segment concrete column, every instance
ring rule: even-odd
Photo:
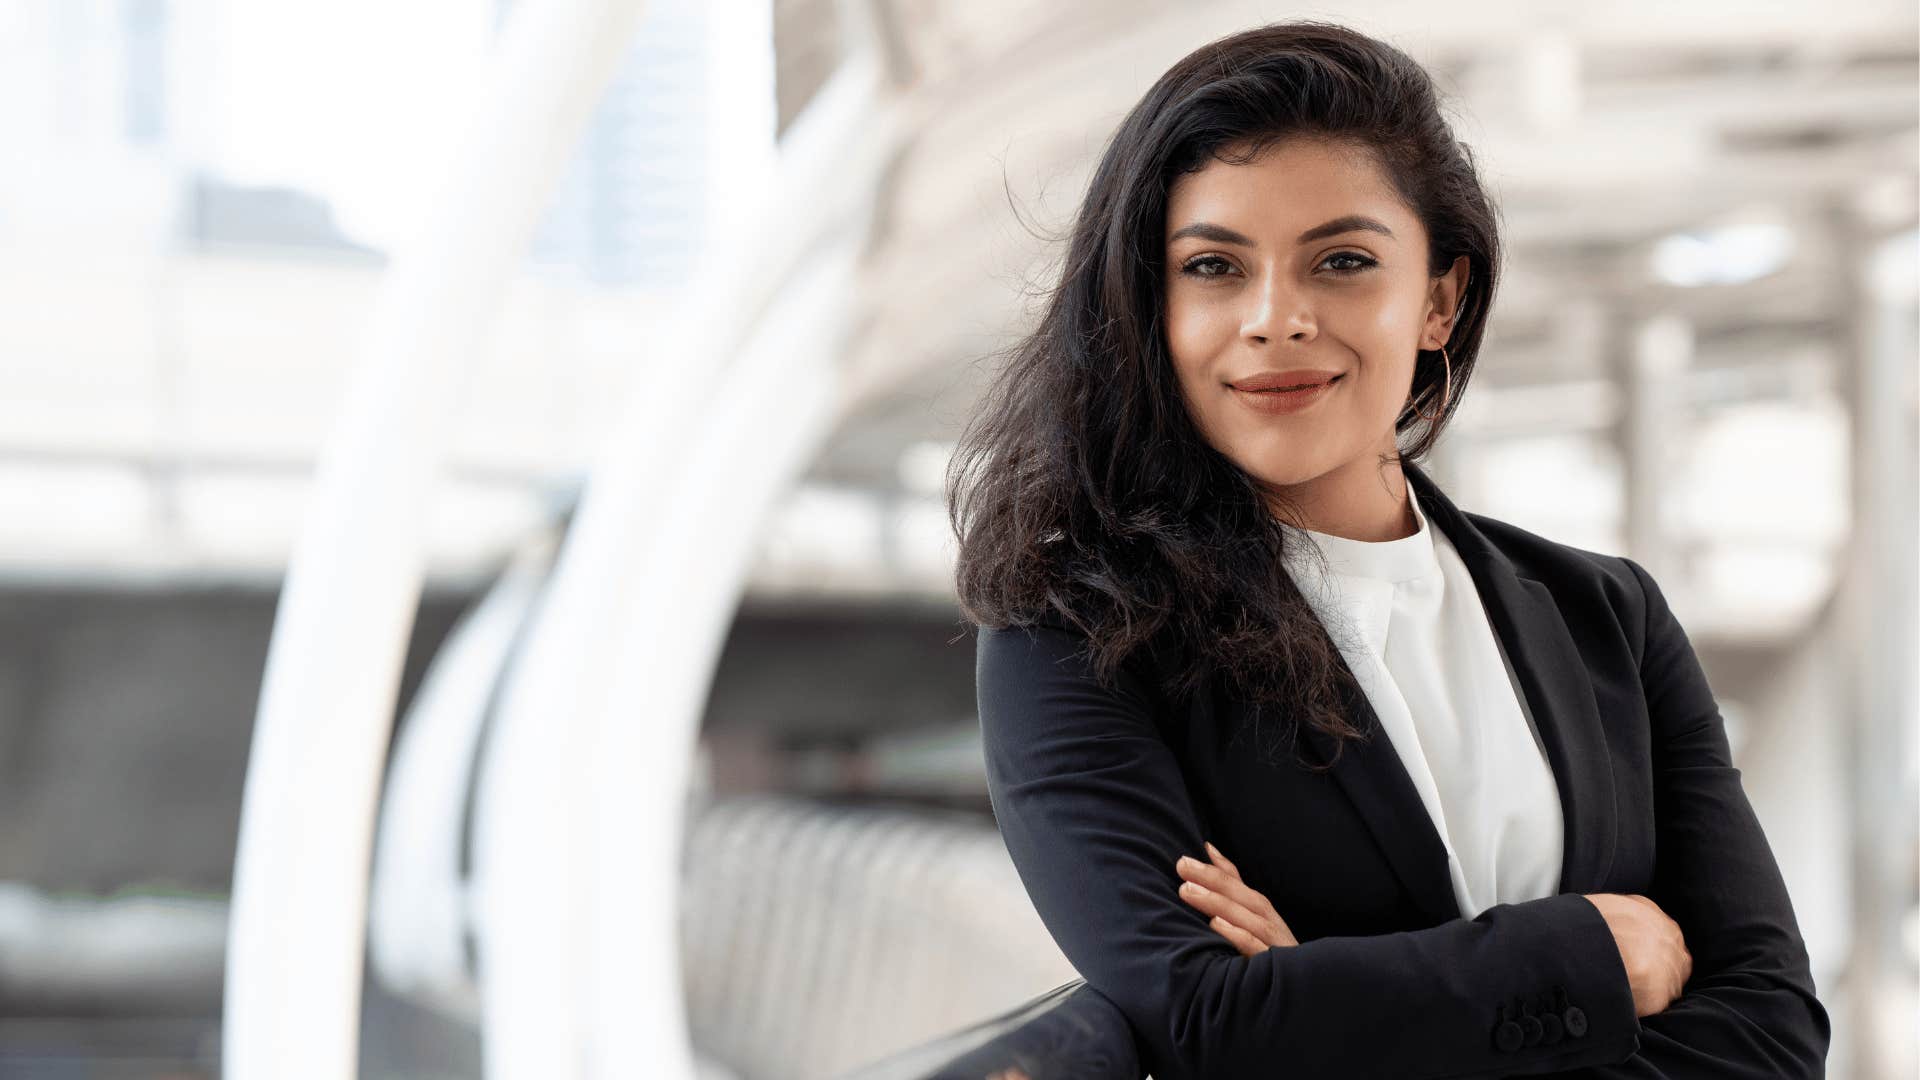
[[[1916,839],[1913,798],[1920,636],[1915,633],[1920,571],[1916,566],[1916,492],[1920,492],[1920,406],[1916,394],[1916,312],[1915,245],[1911,224],[1897,237],[1864,221],[1850,206],[1834,212],[1835,249],[1848,257],[1843,385],[1852,413],[1852,537],[1843,552],[1837,635],[1849,645],[1841,652],[1842,684],[1852,689],[1835,734],[1849,738],[1853,899],[1853,940],[1840,997],[1846,1004],[1844,1027],[1836,1025],[1835,1059],[1848,1066],[1835,1074],[1875,1079],[1912,1075],[1916,1056],[1911,1036],[1915,994],[1911,976],[1911,949],[1904,927],[1913,917]]]
[[[1625,490],[1622,532],[1629,555],[1665,586],[1682,576],[1664,507],[1681,476],[1687,440],[1683,425],[1688,422],[1684,380],[1694,357],[1693,325],[1681,316],[1661,313],[1646,318],[1635,325],[1620,360],[1623,408],[1619,428]]]

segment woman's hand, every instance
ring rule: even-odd
[[[1300,944],[1265,896],[1242,882],[1237,867],[1210,843],[1206,843],[1212,862],[1206,864],[1185,855],[1177,862],[1177,871],[1184,881],[1179,890],[1182,899],[1211,918],[1210,926],[1244,955],[1251,957],[1271,947],[1294,946]]]
[[[1692,959],[1679,926],[1653,901],[1641,894],[1582,894],[1599,909],[1614,937],[1630,982],[1637,1017],[1642,1017],[1664,1011],[1681,993],[1692,972]]]

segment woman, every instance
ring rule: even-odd
[[[1209,43],[1168,70],[1123,121],[1099,163],[1070,239],[1062,280],[963,438],[949,481],[963,610],[979,626],[977,684],[991,798],[1004,839],[1037,910],[1074,967],[1124,1014],[1157,1080],[1278,1076],[1451,1077],[1562,1072],[1588,1077],[1821,1076],[1830,1030],[1783,881],[1731,763],[1723,722],[1684,632],[1646,571],[1630,559],[1577,549],[1455,506],[1418,466],[1468,388],[1498,276],[1496,221],[1467,151],[1448,131],[1426,72],[1399,50],[1337,25],[1295,21]]]

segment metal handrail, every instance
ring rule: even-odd
[[[1118,1006],[1078,977],[991,1018],[844,1075],[839,1080],[1143,1080],[1146,1076],[1132,1031]]]

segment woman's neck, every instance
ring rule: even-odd
[[[1408,498],[1404,473],[1397,459],[1383,466],[1369,453],[1307,481],[1282,489],[1296,504],[1305,529],[1364,542],[1381,542],[1405,538],[1417,532],[1419,525]]]

